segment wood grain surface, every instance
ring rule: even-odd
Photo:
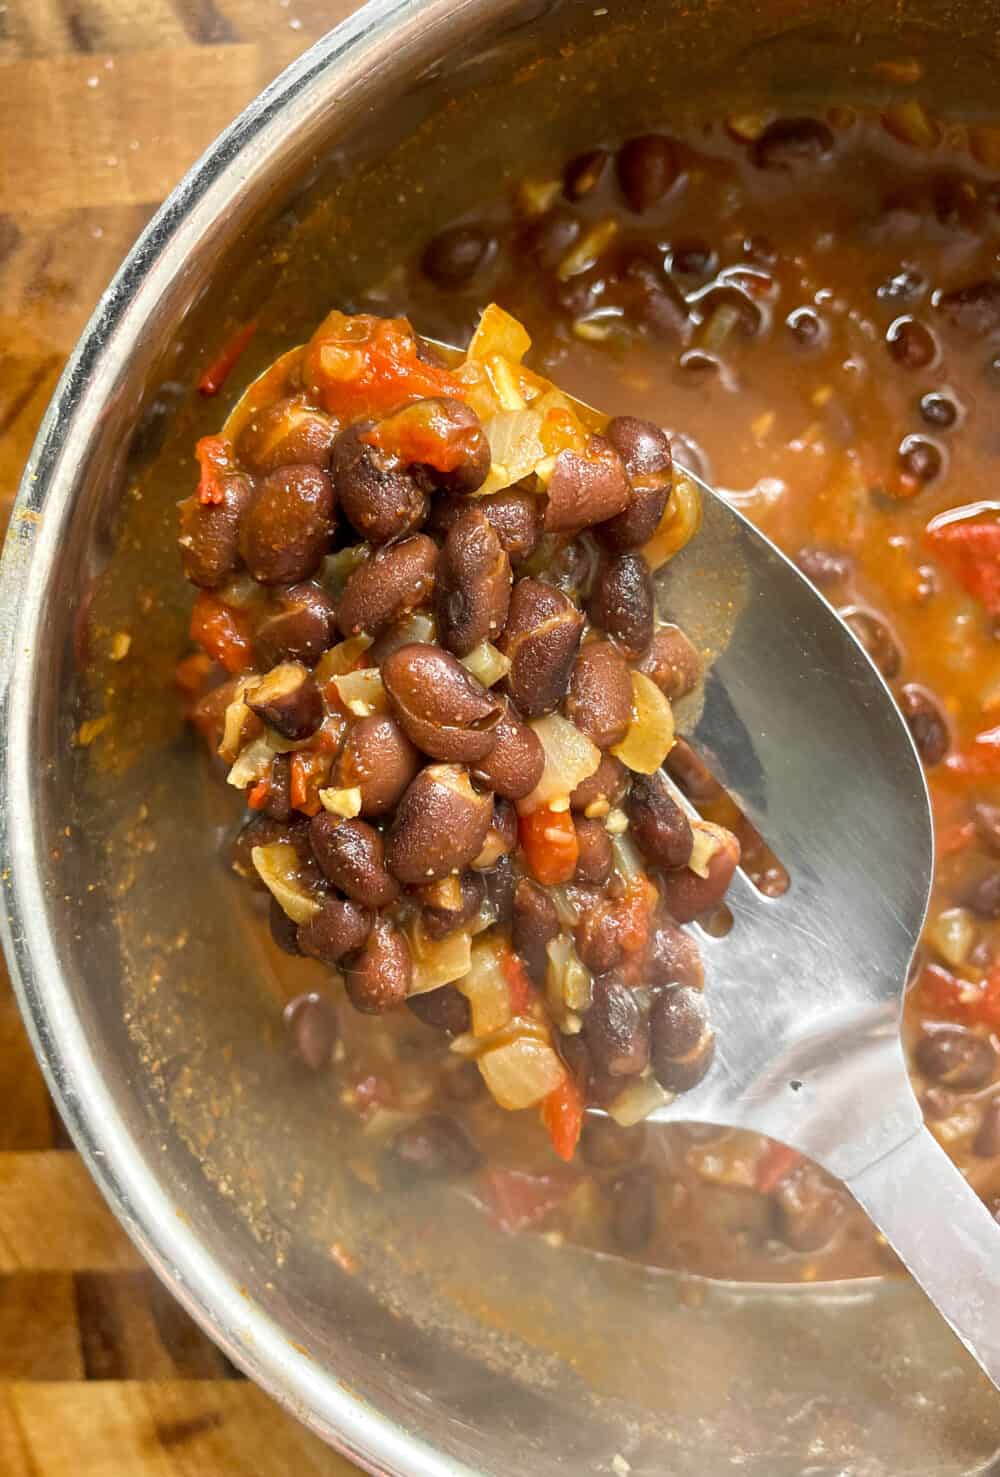
[[[350,0],[0,0],[0,527],[5,522],[24,460],[62,364],[110,276],[156,205],[223,126],[282,68],[355,7]],[[346,1477],[354,1470],[235,1372],[147,1271],[94,1187],[53,1111],[0,964],[0,1477],[229,1477]]]

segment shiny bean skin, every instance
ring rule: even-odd
[[[254,498],[253,484],[241,474],[224,477],[222,499],[219,503],[202,504],[194,494],[180,505],[180,545],[184,574],[189,581],[200,588],[213,589],[222,585],[241,567],[240,540],[241,527]]]
[[[486,885],[480,873],[467,871],[456,876],[415,889],[415,894],[421,905],[421,918],[423,929],[429,939],[438,940],[471,922],[478,914],[486,896]],[[444,891],[456,883],[460,892],[457,903]]]
[[[284,911],[276,899],[271,897],[268,914],[271,937],[279,949],[291,956],[297,956],[301,954],[297,938],[297,924]]]
[[[515,876],[512,856],[508,855],[501,855],[492,868],[480,873],[486,886],[486,899],[495,916],[498,923],[502,924],[511,922],[513,914]]]
[[[613,854],[610,837],[602,821],[578,816],[574,822],[579,852],[575,880],[584,884],[603,886],[610,876],[613,868]]]
[[[970,1091],[985,1086],[993,1077],[997,1062],[997,1054],[990,1042],[963,1025],[946,1023],[927,1023],[916,1047],[915,1060],[918,1070],[931,1081],[946,1087]]]
[[[670,915],[679,923],[689,922],[712,909],[723,899],[740,857],[740,846],[736,837],[723,828],[704,821],[696,821],[693,828],[712,833],[718,848],[708,861],[708,877],[702,878],[687,868],[665,874],[662,880],[661,893],[663,902]]]
[[[564,707],[566,716],[600,749],[608,749],[623,739],[631,723],[633,694],[629,670],[621,651],[609,641],[589,642],[581,648],[573,667]]]
[[[651,576],[642,554],[624,553],[609,558],[602,563],[588,607],[592,621],[616,641],[629,658],[638,659],[650,644],[654,633],[654,601]]]
[[[530,879],[522,877],[516,884],[514,891],[512,930],[512,947],[523,962],[532,980],[540,986],[544,983],[548,964],[547,947],[560,933],[560,925],[554,904],[545,889]]]
[[[622,762],[613,755],[604,753],[596,771],[577,786],[570,798],[572,811],[586,814],[592,810],[606,815],[611,808],[618,805],[625,793],[628,784],[629,774]]]
[[[452,1119],[442,1114],[431,1114],[402,1129],[391,1144],[390,1157],[398,1177],[406,1181],[443,1179],[467,1174],[479,1166],[482,1157],[479,1150],[462,1127]]]
[[[387,715],[373,715],[358,720],[349,728],[336,768],[336,784],[342,788],[359,788],[361,792],[361,815],[368,818],[384,816],[390,813],[420,768],[420,755],[395,720]]]
[[[645,972],[646,982],[653,986],[676,984],[688,986],[701,990],[704,984],[704,968],[696,939],[675,924],[662,909],[654,915]]]
[[[497,533],[482,508],[473,505],[461,515],[448,531],[439,561],[435,597],[438,628],[442,644],[458,656],[465,656],[482,641],[495,642],[507,620],[512,584],[510,561]]]
[[[471,1011],[468,999],[452,985],[445,985],[436,989],[409,996],[406,1002],[407,1008],[424,1024],[432,1028],[444,1031],[453,1036],[465,1034],[471,1027]]]
[[[542,534],[542,521],[539,499],[531,494],[514,489],[508,489],[480,499],[478,505],[496,532],[502,546],[512,562],[524,561],[535,552]]]
[[[389,868],[403,884],[419,885],[465,869],[480,853],[492,820],[493,802],[490,794],[482,794],[473,789],[467,771],[458,766],[438,764],[423,768],[400,799],[388,836],[387,857]]]
[[[947,754],[951,741],[948,721],[936,700],[927,690],[915,683],[903,685],[898,696],[899,708],[910,730],[915,745],[922,761],[928,767],[938,764]]]
[[[243,560],[252,576],[263,585],[290,585],[308,578],[317,568],[328,549],[335,527],[333,486],[328,475],[316,467],[292,466],[270,473],[258,485],[256,494],[242,522],[240,544]]]
[[[345,895],[361,905],[376,910],[387,906],[399,897],[399,885],[386,868],[383,838],[378,830],[361,819],[341,819],[324,811],[313,817],[310,823],[310,839],[313,851],[324,875]]]
[[[319,912],[307,922],[299,925],[297,939],[300,952],[331,966],[338,965],[343,958],[364,946],[372,928],[373,916],[369,910],[348,899],[332,897],[324,902]]]
[[[680,174],[674,147],[670,140],[662,135],[648,134],[630,139],[619,151],[616,163],[619,182],[627,204],[635,213],[641,213],[655,205],[665,196]]]
[[[525,224],[520,230],[516,239],[516,248],[519,254],[527,259],[532,266],[546,274],[555,269],[580,235],[581,225],[579,218],[564,206],[557,206]]]
[[[365,441],[365,435],[373,429],[374,421],[354,423],[340,432],[333,447],[331,470],[341,510],[360,537],[376,545],[400,538],[419,529],[427,516],[429,498],[410,471],[399,465],[397,458],[386,454]]]
[[[312,667],[333,643],[336,627],[336,607],[319,585],[306,581],[275,592],[277,609],[262,621],[254,636],[255,653],[261,665],[270,668],[286,661],[300,661]]]
[[[237,459],[255,475],[264,475],[290,465],[307,465],[327,470],[331,450],[337,431],[337,423],[310,405],[303,395],[287,396],[271,405],[255,411],[238,436],[235,447]]]
[[[382,678],[395,716],[411,741],[431,757],[454,763],[476,763],[488,757],[495,743],[494,734],[502,712],[501,700],[475,679],[451,653],[429,644],[412,642],[390,654],[382,664]]]
[[[268,778],[268,791],[263,811],[268,817],[281,822],[287,822],[292,818],[291,792],[290,755],[278,753],[274,756]]]
[[[650,643],[635,664],[637,670],[649,677],[671,702],[677,701],[694,689],[701,677],[701,659],[688,637],[676,625],[666,624],[657,628]]]
[[[609,421],[606,433],[607,439],[621,458],[633,490],[632,501],[626,510],[595,528],[595,535],[605,547],[616,553],[639,548],[653,536],[664,513],[672,485],[672,459],[669,439],[661,429],[652,423],[633,416],[618,416]]]
[[[331,1002],[318,993],[308,993],[296,997],[288,1002],[283,1012],[283,1021],[292,1042],[295,1052],[309,1070],[317,1073],[330,1065],[338,1036],[338,1024],[335,1008]]]
[[[433,595],[438,553],[437,545],[426,535],[418,534],[380,549],[350,575],[338,605],[338,623],[343,634],[348,637],[364,632],[374,637],[409,611],[430,603]]]
[[[662,774],[657,772],[653,774],[634,776],[625,807],[630,823],[630,834],[650,866],[671,870],[686,867],[692,853],[693,833],[690,821],[673,796]]]
[[[591,1005],[584,1015],[583,1034],[596,1065],[612,1077],[633,1076],[643,1071],[649,1061],[650,1045],[649,1026],[641,1011],[635,993],[612,976],[600,976],[593,981]]]
[[[632,1165],[642,1158],[648,1136],[645,1125],[640,1123],[630,1128],[623,1128],[612,1120],[595,1115],[587,1115],[583,1128],[580,1143],[581,1157],[586,1164],[595,1169],[621,1169]]]
[[[496,243],[488,231],[476,225],[459,225],[444,230],[432,239],[425,250],[422,259],[422,271],[435,285],[445,288],[460,288],[465,286],[488,266],[495,253]]]
[[[834,141],[832,132],[823,122],[810,118],[777,119],[766,127],[751,149],[753,161],[759,168],[788,171],[815,164],[829,156],[833,149]]]
[[[324,717],[324,707],[318,686],[305,666],[300,663],[288,662],[274,668],[264,676],[251,682],[245,690],[244,700],[253,713],[284,737],[294,741],[307,739],[320,727]]]
[[[361,950],[350,957],[345,966],[344,975],[346,993],[354,1008],[365,1014],[381,1014],[402,1004],[406,998],[411,984],[412,966],[409,946],[403,934],[386,918],[378,918]]]
[[[621,459],[609,441],[594,434],[583,453],[565,449],[558,453],[546,490],[548,497],[544,518],[544,529],[551,533],[576,533],[624,513],[632,504],[634,496]]]
[[[544,768],[545,756],[541,743],[534,731],[525,724],[509,699],[504,699],[502,712],[493,731],[494,745],[488,754],[474,766],[474,777],[499,795],[511,800],[523,799],[537,786]]]
[[[523,578],[514,584],[506,628],[497,646],[512,663],[507,679],[509,693],[519,711],[527,717],[537,717],[554,710],[564,698],[583,631],[584,618],[572,601],[552,586],[531,578]]]
[[[637,1166],[615,1175],[605,1187],[610,1200],[609,1223],[610,1234],[617,1247],[624,1252],[635,1255],[649,1245],[655,1229],[656,1215],[655,1177],[652,1170],[645,1166]]]
[[[841,616],[864,648],[882,675],[889,681],[897,676],[902,665],[902,655],[898,644],[885,621],[880,616],[862,609],[852,608],[841,612]]]
[[[680,985],[666,987],[654,1000],[650,1013],[651,1055],[653,1070],[658,1082],[668,1091],[682,1092],[690,1089],[705,1077],[714,1058],[714,1036],[708,1024],[705,1000],[702,992]]]

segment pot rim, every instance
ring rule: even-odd
[[[153,217],[106,288],[65,367],[22,474],[0,566],[0,937],[22,1015],[49,1089],[92,1177],[138,1250],[190,1315],[247,1375],[343,1454],[373,1472],[409,1477],[476,1477],[474,1469],[450,1459],[381,1414],[296,1346],[229,1276],[161,1187],[102,1076],[46,923],[46,891],[28,740],[38,675],[33,643],[45,617],[42,601],[104,406],[117,390],[157,303],[245,185],[266,171],[282,140],[349,94],[351,87],[388,64],[387,50],[407,52],[436,28],[439,41],[464,12],[485,9],[480,0],[370,0],[322,38],[263,90],[197,160]]]

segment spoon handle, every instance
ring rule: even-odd
[[[995,1385],[1000,1386],[1000,1227],[928,1130],[924,1127],[903,1143],[845,1183],[921,1287]]]

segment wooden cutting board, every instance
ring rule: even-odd
[[[107,281],[159,201],[222,127],[282,68],[355,7],[351,0],[0,0],[0,528],[5,523],[25,458],[63,362]],[[53,1111],[0,964],[0,1477],[268,1477],[348,1477],[354,1470],[246,1381],[197,1329],[145,1268],[95,1189]]]

